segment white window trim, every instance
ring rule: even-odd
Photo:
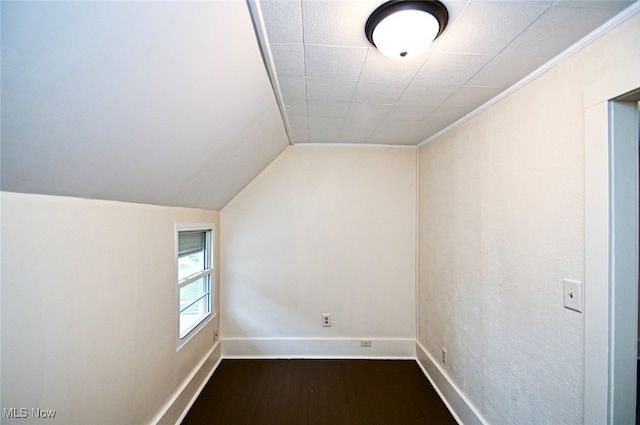
[[[215,224],[211,223],[177,223],[174,227],[174,262],[175,274],[174,283],[176,296],[175,301],[176,331],[176,351],[178,351],[216,316],[216,301],[215,297],[217,281],[216,280],[216,267],[214,251],[216,234],[215,231]],[[183,337],[180,336],[180,287],[178,273],[178,260],[179,232],[186,232],[189,231],[207,231],[207,238],[205,243],[207,256],[207,260],[211,270],[210,277],[210,312],[193,328]],[[188,281],[195,278],[189,277]]]

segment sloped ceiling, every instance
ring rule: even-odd
[[[426,54],[408,62],[386,60],[367,42],[363,30],[366,19],[382,0],[212,0],[208,1],[67,1],[1,2],[2,71],[0,169],[2,190],[7,191],[80,197],[219,210],[291,143],[359,143],[416,145],[481,105],[634,2],[613,0],[443,0],[450,13],[450,25]]]
[[[2,104],[1,187],[5,191],[71,196],[219,210],[289,145],[271,85],[264,66],[247,6],[244,1],[184,2],[71,2],[61,1],[29,2],[3,2],[1,6],[2,40]]]
[[[368,16],[385,0],[254,0],[252,10],[269,62],[291,143],[351,143],[416,145],[458,120],[528,75],[633,3],[629,0],[441,0],[449,12],[449,23],[444,32],[424,54],[411,60],[397,61],[384,57],[366,39],[364,29]]]

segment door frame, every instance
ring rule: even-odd
[[[629,94],[640,88],[640,65],[632,64],[606,79],[587,88],[584,96],[585,116],[585,363],[584,424],[599,424],[629,423],[629,417],[635,417],[635,397],[633,397],[633,412],[631,412],[631,395],[635,396],[636,376],[629,376],[628,369],[631,360],[634,370],[637,353],[637,319],[629,326],[628,316],[637,317],[638,299],[638,169],[637,104]],[[629,129],[630,116],[635,120],[635,132],[624,131]]]

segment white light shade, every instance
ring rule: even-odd
[[[426,51],[438,34],[440,29],[439,21],[432,15],[423,10],[401,10],[391,14],[378,23],[373,31],[372,39],[375,45],[382,54],[390,58],[400,60],[408,59],[417,56]]]

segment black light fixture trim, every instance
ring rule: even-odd
[[[439,25],[439,31],[435,38],[437,38],[444,30],[448,22],[448,12],[445,6],[440,1],[416,0],[391,0],[381,5],[371,14],[366,23],[365,28],[365,33],[371,44],[375,46],[373,39],[373,32],[377,25],[385,18],[394,13],[404,10],[415,10],[427,12],[435,17]]]

